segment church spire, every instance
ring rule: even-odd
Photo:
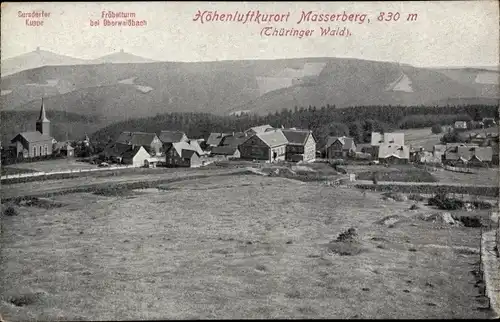
[[[40,113],[38,121],[41,122],[49,122],[49,121],[46,116],[45,105],[44,107],[43,98],[42,96],[42,100]]]
[[[42,134],[50,136],[50,122],[46,116],[46,114],[45,107],[43,102],[43,98],[42,97],[42,101],[39,118],[36,123],[36,130]]]

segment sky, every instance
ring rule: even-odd
[[[392,61],[424,67],[451,66],[499,66],[499,12],[498,1],[482,1],[350,2],[239,2],[114,2],[2,3],[1,18],[1,60],[35,50],[37,47],[60,54],[85,59],[94,59],[120,50],[140,56],[161,61],[202,61],[256,59],[273,59],[307,57],[347,57],[383,61]],[[206,21],[194,20],[198,11],[215,11],[219,14],[258,12],[262,14],[275,14],[283,20],[270,22]],[[363,23],[346,21],[310,22],[299,22],[303,11],[321,14],[365,14],[366,18]],[[146,21],[146,25],[134,27],[104,26],[103,11],[118,13],[135,13],[134,21]],[[311,35],[300,38],[293,36],[268,36],[260,34],[264,28],[280,28],[312,31]],[[351,36],[320,36],[321,28],[328,27],[334,30],[346,28]],[[49,16],[42,18],[25,18],[23,14],[42,10]],[[384,18],[389,19],[389,11],[397,21],[378,21],[379,12],[385,12]],[[409,14],[418,14],[417,18],[412,21],[407,20]],[[90,26],[90,20],[99,22],[100,26]],[[44,23],[38,26],[26,25],[33,22]],[[126,19],[108,19],[119,21]]]

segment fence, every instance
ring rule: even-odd
[[[77,169],[60,171],[42,172],[44,171],[39,172],[29,173],[16,174],[1,176],[0,180],[14,179],[19,178],[38,177],[39,176],[48,176],[60,174],[83,173],[87,172],[104,171],[117,170],[119,169],[136,168],[140,166],[127,165],[125,166],[118,166],[98,168],[86,169]]]
[[[455,172],[466,173],[477,173],[473,169],[464,167],[456,167],[445,165],[442,167],[446,170]]]
[[[497,272],[498,264],[500,257],[499,249],[500,245],[500,220],[499,213],[491,211],[489,218],[489,227],[485,227],[481,226],[479,247],[480,253],[478,272],[478,280],[475,285],[483,284],[481,295],[487,300],[487,309],[492,309],[495,314],[500,314],[498,302],[500,298],[496,294],[496,285],[500,276],[499,272]],[[494,231],[494,239],[491,243],[491,235]]]

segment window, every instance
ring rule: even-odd
[[[42,146],[40,146],[39,149],[39,155],[42,156]]]
[[[36,156],[37,155],[37,151],[36,147],[33,147],[33,156]]]
[[[45,147],[45,155],[48,155],[48,148],[46,144]]]

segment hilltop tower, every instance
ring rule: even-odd
[[[36,131],[37,131],[44,135],[50,136],[50,122],[48,118],[46,117],[46,113],[43,101],[43,97],[40,112],[39,118],[36,123]]]

